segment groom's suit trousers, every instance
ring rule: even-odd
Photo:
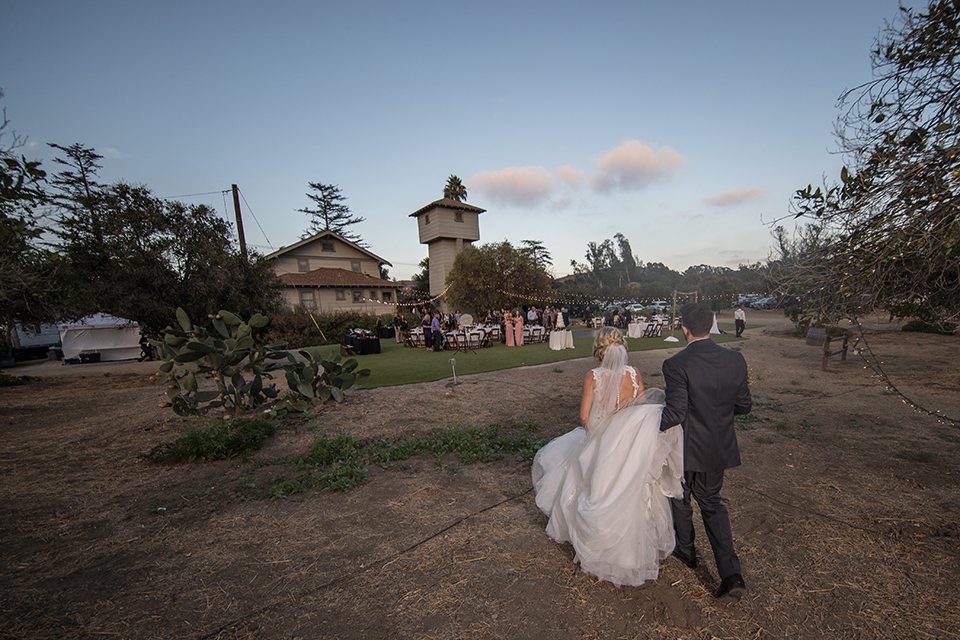
[[[683,499],[671,498],[671,508],[673,516],[677,550],[689,557],[694,557],[694,542],[695,534],[691,496],[697,501],[701,512],[706,534],[713,552],[720,579],[742,573],[739,560],[734,548],[728,512],[721,500],[720,492],[722,488],[724,472],[700,472],[692,471],[684,473]]]

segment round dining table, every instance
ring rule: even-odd
[[[575,348],[573,341],[573,335],[571,331],[561,330],[555,330],[550,333],[549,340],[550,349],[553,350],[571,349]]]

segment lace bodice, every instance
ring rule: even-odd
[[[592,370],[594,381],[594,393],[591,403],[590,418],[587,425],[588,429],[598,424],[615,413],[638,397],[640,392],[640,385],[637,375],[636,369],[631,366],[623,366],[619,371],[601,367]],[[620,392],[624,376],[628,376],[632,385],[632,394],[621,402]]]

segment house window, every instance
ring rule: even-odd
[[[338,289],[337,291],[336,289],[336,300],[340,301],[344,301],[346,298],[346,292],[343,290]]]
[[[375,290],[370,290],[369,293],[369,298],[372,300],[377,300],[377,291]]]
[[[361,261],[359,260],[351,260],[351,267],[354,272],[361,272]]]
[[[362,303],[363,301],[362,291],[352,291],[352,299],[354,303]]]
[[[324,252],[335,252],[335,243],[331,240],[321,240],[321,250]]]
[[[430,222],[430,218],[429,214],[425,214],[425,225],[428,225]]]
[[[455,222],[462,223],[463,221],[463,212],[459,211],[455,211],[454,216]]]
[[[391,292],[387,291],[383,291],[385,292],[382,292],[382,300],[384,303],[388,303],[392,302],[392,296]]]
[[[315,292],[311,290],[309,291],[299,291],[299,295],[300,305],[305,309],[312,310],[316,310],[317,308]]]
[[[309,258],[297,258],[297,262],[298,272],[310,272]]]

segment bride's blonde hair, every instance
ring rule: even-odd
[[[604,326],[597,333],[594,341],[593,354],[596,359],[602,361],[606,352],[609,347],[619,345],[626,346],[622,333],[616,327]]]

